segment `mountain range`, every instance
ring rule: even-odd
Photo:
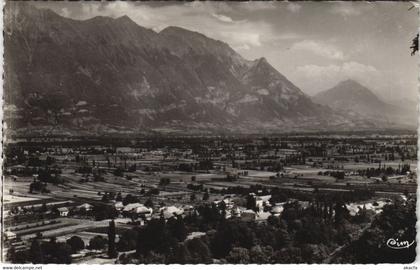
[[[98,133],[113,131],[169,130],[254,132],[320,130],[336,130],[382,128],[399,126],[398,122],[376,120],[362,115],[334,109],[331,102],[315,102],[279,72],[264,58],[253,60],[245,59],[224,42],[209,38],[200,33],[172,26],[158,32],[140,26],[126,16],[117,18],[97,17],[86,20],[75,20],[63,17],[48,9],[38,9],[26,3],[7,3],[5,11],[4,43],[5,47],[5,73],[4,112],[6,121],[11,130],[36,131],[51,127],[58,132],[65,130]]]

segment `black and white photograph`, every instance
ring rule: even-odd
[[[3,53],[1,262],[12,265],[74,264],[79,265],[185,265],[208,264],[220,265],[321,264],[404,264],[399,269],[413,269],[416,257],[416,206],[418,150],[419,6],[418,2],[264,1],[6,1],[3,10]]]

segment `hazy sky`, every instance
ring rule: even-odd
[[[225,41],[244,57],[250,60],[264,56],[271,64],[305,92],[310,95],[326,89],[347,78],[355,79],[379,94],[385,99],[408,97],[415,100],[417,93],[417,62],[418,58],[410,55],[411,40],[416,34],[418,23],[418,14],[416,9],[407,10],[413,5],[409,2],[334,2],[236,2],[232,3],[222,2],[171,2],[167,3],[129,2],[90,3],[84,2],[39,2],[33,5],[40,7],[49,7],[61,15],[77,19],[87,19],[98,15],[116,17],[127,15],[140,25],[159,31],[170,25],[178,26],[203,33],[209,37]]]

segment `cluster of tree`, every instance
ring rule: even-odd
[[[7,167],[19,164],[24,164],[27,160],[27,155],[25,155],[25,149],[22,147],[18,147],[12,144],[4,144],[4,166]]]
[[[32,167],[42,167],[46,165],[46,162],[42,161],[39,157],[38,155],[32,155],[28,157],[27,162],[26,161],[27,166]]]
[[[195,169],[195,168],[194,164],[190,163],[180,163],[178,166],[177,170],[181,171],[190,172],[194,171]]]
[[[128,204],[135,203],[136,203],[140,202],[140,198],[137,196],[135,196],[131,194],[127,194],[122,200],[122,202],[124,206]]]
[[[119,251],[137,249],[136,258],[125,256],[119,259],[121,263],[168,263],[172,262],[183,263],[192,263],[205,262],[205,258],[215,258],[233,263],[287,263],[322,262],[333,249],[350,241],[350,236],[354,230],[359,231],[360,227],[348,226],[353,220],[343,202],[338,200],[342,195],[329,196],[320,194],[315,201],[306,208],[301,207],[298,201],[284,205],[284,211],[281,217],[270,217],[267,224],[247,223],[235,219],[225,220],[223,213],[223,206],[209,205],[204,205],[198,208],[198,213],[184,219],[187,224],[197,225],[202,231],[208,231],[208,241],[201,240],[198,244],[203,252],[199,255],[194,255],[194,249],[190,249],[186,243],[179,243],[185,239],[187,230],[183,220],[172,218],[166,223],[162,220],[153,220],[143,228],[137,231],[124,233],[120,243],[116,243]],[[398,224],[402,224],[400,214],[396,214]],[[360,211],[362,215],[366,211]]]
[[[213,163],[211,160],[207,159],[203,160],[202,160],[197,163],[180,163],[176,169],[180,171],[191,172],[199,170],[212,170],[214,167]]]
[[[88,249],[95,250],[101,250],[105,249],[107,242],[107,240],[103,237],[101,235],[97,235],[90,239],[89,244],[87,247]]]
[[[124,177],[124,169],[121,167],[117,167],[113,172],[114,176],[123,177]]]
[[[415,199],[411,199],[406,203],[396,202],[383,208],[383,212],[377,216],[368,229],[364,231],[360,238],[354,241],[333,259],[333,262],[339,263],[343,262],[348,263],[364,264],[369,263],[375,264],[380,263],[397,263],[406,264],[414,262],[416,255],[416,224],[417,220],[416,215],[416,203]],[[392,249],[387,244],[390,239],[394,239],[397,243],[407,248],[394,249],[399,246],[395,243]]]
[[[139,228],[137,232],[137,236],[136,251],[137,255],[147,256],[150,252],[154,252],[162,254],[166,254],[177,245],[177,243],[185,240],[187,236],[187,232],[183,218],[180,216],[172,217],[165,222],[164,218],[158,219],[152,219],[146,226]]]
[[[137,166],[134,162],[134,164],[130,165],[128,169],[128,172],[135,172],[137,170]]]
[[[165,186],[169,185],[171,181],[170,180],[170,179],[166,177],[162,177],[160,180],[159,185],[161,186]]]
[[[200,170],[212,170],[214,167],[212,160],[208,159],[203,160],[199,161],[197,169]]]
[[[39,169],[38,174],[38,179],[39,181],[48,183],[57,184],[63,183],[63,180],[58,176],[61,174],[61,170],[57,168],[50,168],[46,167],[43,169]]]
[[[85,248],[85,246],[84,242],[80,237],[76,236],[73,236],[67,240],[66,243],[67,244],[69,245],[71,249],[71,253],[74,254]]]
[[[299,213],[290,213],[286,219],[275,217],[270,217],[267,224],[252,223],[235,220],[224,221],[220,223],[214,235],[210,239],[210,248],[214,257],[230,263],[301,263],[319,263],[327,256],[332,247],[336,246],[338,242],[343,240],[341,236],[345,236],[346,231],[345,226],[327,222],[313,217],[304,211]],[[289,211],[301,211],[291,207]]]
[[[125,230],[120,234],[120,238],[116,245],[116,249],[121,252],[129,251],[132,250],[136,249],[137,246],[138,232],[137,230]]]
[[[345,172],[343,171],[327,171],[323,172],[321,171],[317,174],[320,175],[324,175],[333,177],[337,179],[341,179],[340,180],[344,179],[345,175]]]
[[[122,196],[120,192],[117,193],[113,192],[105,192],[102,194],[102,192],[98,192],[98,195],[103,194],[102,195],[102,199],[100,199],[104,202],[108,202],[112,200],[119,201],[123,201],[123,200]]]
[[[96,204],[95,206],[94,204],[93,210],[92,212],[96,220],[112,219],[117,217],[118,215],[118,213],[114,206],[103,204]]]
[[[25,166],[23,169],[22,167],[12,168],[10,169],[10,173],[8,170],[4,170],[5,175],[9,175],[22,176],[26,177],[31,176],[35,174],[38,174],[39,168],[37,167],[31,167]]]
[[[153,188],[149,190],[146,192],[146,195],[159,195],[160,191],[158,188]]]
[[[196,238],[182,242],[178,242],[171,250],[170,252],[164,254],[153,251],[151,251],[146,255],[139,254],[129,255],[122,254],[116,263],[125,264],[193,264],[208,264],[213,262],[211,252],[208,246],[208,237],[202,237],[200,238]]]
[[[29,193],[38,192],[44,193],[48,193],[50,192],[47,188],[47,184],[43,182],[39,181],[33,181],[29,186]]]
[[[125,197],[122,196],[121,192],[116,193],[114,192],[107,192],[101,193],[103,192],[98,192],[98,195],[102,195],[102,201],[104,202],[108,202],[112,200],[114,200],[117,202],[121,202],[125,206],[129,204],[142,202],[139,196],[137,196],[130,194],[125,195]],[[153,207],[153,203],[150,198],[146,201],[145,205],[148,207]],[[145,195],[158,194],[157,189],[152,189]],[[143,190],[142,194],[145,194],[144,190]]]
[[[55,238],[52,238],[48,241],[43,241],[38,237],[33,239],[29,250],[22,251],[16,252],[13,247],[9,249],[6,260],[12,263],[19,263],[21,264],[29,262],[36,264],[70,264],[72,260],[71,261],[72,248],[69,244],[61,242],[57,242]]]
[[[280,189],[276,187],[271,190],[271,197],[269,201],[271,205],[275,205],[277,203],[284,202],[295,199],[301,201],[305,201],[314,202],[318,201],[341,202],[346,202],[344,203],[359,201],[367,200],[372,198],[376,193],[372,190],[363,188],[350,190],[351,191],[324,192],[320,192],[315,189],[315,199],[313,193],[304,192],[300,191],[285,189]]]
[[[241,169],[252,170],[270,171],[274,172],[278,171],[282,171],[287,163],[287,160],[279,161],[278,162],[278,158],[272,157],[273,160],[267,160],[263,161],[257,160],[247,161],[240,166]],[[247,159],[253,159],[252,157],[248,157]],[[258,156],[254,158],[258,159]],[[301,163],[300,161],[296,163]]]
[[[203,191],[203,184],[191,184],[191,183],[187,185],[187,188],[194,191]]]
[[[264,196],[264,195],[268,195],[270,194],[270,190],[265,186],[257,184],[258,185],[251,185],[250,187],[236,186],[231,186],[227,188],[224,188],[220,190],[212,189],[211,187],[210,192],[212,193],[229,194],[248,195],[246,194],[253,193]]]
[[[368,178],[373,177],[385,176],[400,175],[405,175],[408,173],[406,172],[411,172],[410,165],[408,164],[402,164],[404,165],[399,165],[397,169],[394,169],[394,168],[390,166],[386,167],[385,166],[380,166],[377,168],[368,168],[364,170],[358,170],[359,175],[364,176]]]
[[[84,174],[88,174],[92,173],[93,168],[92,167],[88,165],[83,165],[85,166],[81,166],[77,168],[76,168],[75,172],[78,173]]]
[[[215,203],[199,205],[193,213],[185,218],[186,223],[196,228],[200,231],[207,231],[215,228],[218,223],[225,217],[226,206],[223,201],[217,205]]]

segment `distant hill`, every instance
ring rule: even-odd
[[[347,80],[339,83],[332,88],[321,92],[313,96],[313,101],[323,105],[328,106],[337,111],[346,112],[353,115],[363,116],[367,119],[372,119],[372,121],[377,121],[392,122],[410,126],[416,126],[416,111],[414,110],[412,105],[408,106],[398,106],[391,104],[385,102],[379,98],[369,89],[354,80]]]
[[[202,34],[177,27],[169,27],[158,33],[138,25],[126,16],[118,18],[96,17],[81,21],[63,17],[47,9],[38,9],[26,3],[7,2],[5,16],[5,94],[5,118],[12,130],[21,128],[25,131],[44,130],[48,126],[61,130],[80,130],[100,133],[112,130],[147,130],[151,129],[198,130],[224,130],[240,132],[253,132],[345,129],[381,127],[382,124],[332,111],[329,107],[316,104],[296,86],[269,64],[265,57],[251,61],[243,58],[224,42],[209,38]]]

